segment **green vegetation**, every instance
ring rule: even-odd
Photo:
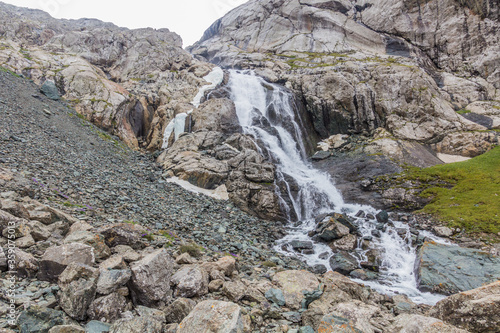
[[[0,66],[0,70],[1,72],[5,72],[17,77],[21,77],[20,76],[11,70],[6,68],[2,66]]]
[[[263,263],[262,261],[262,266],[269,268],[272,268],[277,266],[277,264],[273,262],[269,261],[264,261]]]
[[[471,113],[471,111],[466,109],[463,109],[456,112],[461,115]]]
[[[432,201],[421,211],[435,215],[452,227],[464,228],[470,232],[479,232],[496,233],[500,232],[500,145],[489,152],[467,161],[436,166],[424,169],[414,168],[408,168],[406,172],[400,176],[400,181],[411,180],[429,184],[420,196],[432,198]]]
[[[202,248],[196,244],[194,243],[190,244],[181,245],[180,250],[181,253],[188,253],[189,255],[193,257],[198,258],[202,256]]]

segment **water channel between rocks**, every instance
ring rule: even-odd
[[[281,196],[282,205],[290,221],[300,221],[292,223],[287,236],[280,240],[274,248],[279,252],[288,256],[296,256],[312,266],[322,265],[330,270],[332,257],[344,251],[334,251],[325,243],[314,241],[309,235],[318,228],[318,223],[328,223],[331,213],[346,214],[352,227],[351,233],[358,235],[353,248],[348,253],[359,264],[366,262],[371,254],[376,253],[380,260],[375,272],[367,272],[377,277],[370,281],[353,279],[385,294],[405,294],[417,303],[434,304],[445,296],[421,292],[418,288],[414,271],[416,256],[416,247],[411,239],[416,237],[407,223],[391,219],[381,222],[375,218],[378,212],[372,207],[345,203],[341,195],[328,175],[314,168],[308,161],[304,144],[307,135],[303,121],[294,104],[293,95],[283,87],[267,82],[250,71],[241,71],[231,70],[229,85],[239,120],[245,134],[251,135],[270,156],[276,166],[278,188],[287,188]],[[440,243],[445,241],[434,236],[430,232],[419,231],[419,237],[426,237]]]

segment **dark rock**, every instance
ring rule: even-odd
[[[331,155],[331,153],[327,151],[317,151],[312,157],[313,160],[318,161],[326,159],[330,157]]]
[[[478,288],[486,284],[494,282],[500,279],[500,258],[478,250],[434,243],[432,242],[427,242],[419,249],[416,265],[416,271],[418,286],[420,290],[424,291],[435,292],[447,295]]]
[[[48,80],[46,81],[45,81],[40,89],[40,90],[44,95],[53,100],[58,100],[60,99],[60,95],[57,87],[53,81]]]
[[[379,238],[382,236],[381,232],[378,230],[372,230],[371,232],[372,236]]]
[[[55,310],[48,308],[37,306],[32,306],[21,313],[17,321],[20,332],[25,333],[48,333],[51,328],[55,326],[67,324],[70,322],[70,319],[66,316],[64,312]]]
[[[378,274],[377,274],[374,272],[368,271],[361,269],[356,269],[349,274],[350,277],[357,279],[366,280],[364,281],[374,280],[378,279]]]
[[[293,323],[300,323],[301,321],[301,314],[298,312],[286,312],[282,313],[283,318]]]
[[[377,221],[381,223],[387,223],[389,220],[389,216],[387,211],[380,211],[376,216]]]
[[[341,251],[330,258],[330,266],[334,272],[338,272],[345,275],[349,275],[350,272],[358,268],[358,261],[352,255],[345,251]]]
[[[109,324],[98,321],[93,320],[93,321],[88,322],[86,326],[85,327],[86,332],[89,333],[98,333],[109,332],[111,325]]]
[[[294,240],[290,242],[290,244],[294,250],[311,249],[313,249],[313,243],[310,241],[304,241]]]
[[[312,272],[315,274],[323,274],[327,272],[327,268],[326,266],[321,264],[317,264],[312,267]]]

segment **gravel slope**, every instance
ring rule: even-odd
[[[24,193],[39,200],[55,205],[96,225],[122,221],[133,221],[153,229],[163,229],[176,233],[184,239],[192,240],[214,251],[224,251],[245,255],[262,261],[275,254],[266,250],[283,232],[283,227],[276,222],[264,221],[240,211],[227,201],[220,201],[188,192],[174,184],[166,183],[162,178],[162,172],[151,155],[130,150],[117,140],[81,118],[63,102],[51,101],[41,94],[35,84],[25,79],[15,77],[0,70],[0,166],[13,170],[26,176],[31,181],[24,183]]]

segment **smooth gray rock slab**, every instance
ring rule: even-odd
[[[426,242],[419,251],[416,263],[416,271],[419,290],[439,293],[449,295],[469,290],[475,289],[487,284],[492,283],[500,279],[500,258],[481,251],[479,250]]]

